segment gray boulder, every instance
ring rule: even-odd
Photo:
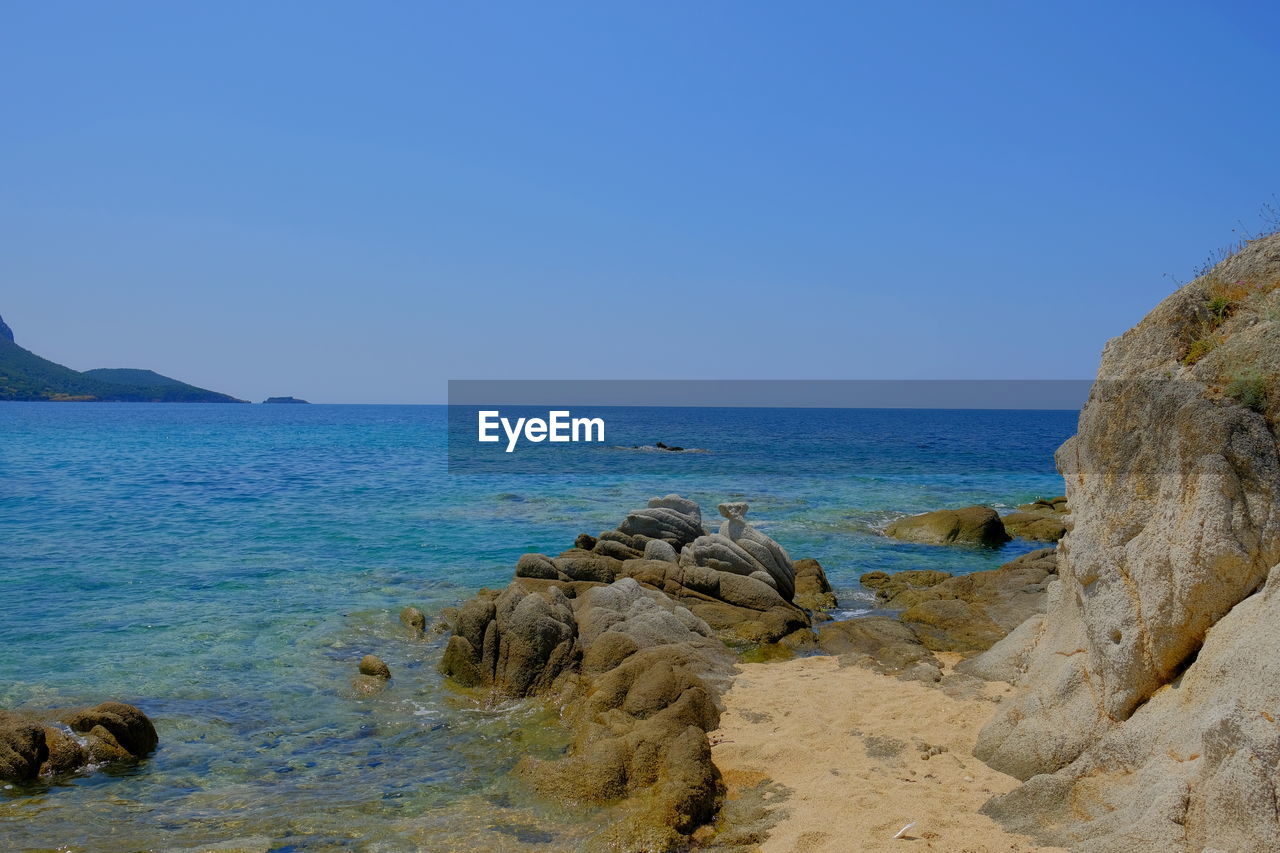
[[[675,549],[679,549],[706,533],[702,527],[700,509],[695,502],[673,494],[662,498],[651,499],[646,508],[632,511],[618,528],[619,532],[633,536],[639,536],[666,541]]]
[[[678,554],[675,549],[669,542],[657,539],[653,539],[646,543],[643,554],[643,558],[647,560],[657,560],[665,562],[678,563]]]
[[[685,547],[680,553],[680,565],[685,566],[700,566],[731,574],[748,576],[773,588],[785,602],[791,602],[795,593],[795,573],[791,559],[779,544],[747,523],[744,518],[749,506],[745,503],[721,504],[719,509],[725,520],[717,534],[700,536]]]

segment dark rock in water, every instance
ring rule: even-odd
[[[390,669],[382,659],[375,655],[371,654],[367,654],[361,660],[358,667],[360,674],[385,679],[391,679],[391,674]]]
[[[87,749],[90,759],[95,763],[101,764],[128,760],[131,756],[130,752],[121,745],[112,732],[102,725],[98,724],[89,729],[87,733],[88,745]]]
[[[1060,496],[1049,499],[1038,499],[1031,503],[1017,506],[1018,511],[1037,513],[1070,514],[1070,508],[1066,496]]]
[[[381,676],[362,674],[358,674],[352,679],[351,686],[354,693],[358,696],[364,697],[376,695],[386,690],[389,684],[389,679]]]
[[[262,402],[265,404],[308,404],[308,401],[290,396],[282,396],[280,397],[269,397]]]
[[[29,718],[8,712],[0,712],[0,780],[22,782],[36,778],[49,753],[43,729],[38,722]]]
[[[158,736],[152,723],[144,713],[132,705],[115,702],[107,702],[91,708],[79,709],[62,712],[57,718],[78,733],[91,732],[99,726],[111,734],[120,747],[134,757],[142,757],[152,752],[158,744]]]
[[[0,779],[15,782],[30,782],[39,776],[57,777],[80,771],[91,763],[103,764],[141,759],[150,754],[158,745],[158,737],[150,720],[136,707],[122,703],[108,702],[94,707],[32,712],[0,712]]]
[[[821,566],[817,560],[810,558],[794,561],[795,589],[794,603],[801,607],[813,610],[824,610],[834,608],[837,604],[837,600]]]
[[[997,545],[1007,542],[1010,538],[995,510],[984,506],[973,506],[954,510],[939,510],[894,520],[886,529],[886,535],[905,541],[927,544],[945,545],[950,544]]]
[[[418,608],[411,606],[406,606],[399,614],[400,621],[411,630],[418,634],[424,633],[426,628],[426,618],[424,613]]]
[[[44,729],[45,740],[48,750],[48,757],[41,771],[54,776],[59,776],[72,773],[89,762],[89,755],[85,748],[72,734],[68,728],[48,724]]]

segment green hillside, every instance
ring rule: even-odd
[[[118,385],[126,385],[149,388],[181,386],[185,384],[177,380],[146,369],[120,368],[98,368],[83,371],[82,375],[96,380]]]
[[[0,400],[45,401],[187,402],[244,402],[233,397],[193,386],[148,370],[140,369],[101,369],[79,372],[41,357],[16,344],[12,331],[0,317]]]

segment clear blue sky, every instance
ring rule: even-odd
[[[1132,325],[1210,252],[1280,190],[1280,14],[1273,3],[624,3],[5,3],[0,6],[0,311],[24,346],[75,368],[142,366],[248,399],[283,393],[332,402],[439,402],[447,378],[1071,378],[1092,376],[1103,341]]]

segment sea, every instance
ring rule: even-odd
[[[888,522],[905,514],[982,503],[1001,509],[1064,493],[1052,453],[1076,429],[1076,411],[715,408],[612,409],[605,443],[565,445],[523,468],[475,468],[450,457],[447,406],[0,403],[0,708],[49,708],[120,700],[140,706],[156,723],[161,746],[139,765],[0,791],[0,850],[115,851],[207,849],[283,851],[573,850],[608,814],[540,802],[507,772],[522,754],[556,755],[568,745],[553,711],[533,702],[491,706],[441,681],[435,668],[445,638],[416,639],[398,622],[400,608],[413,604],[434,618],[484,586],[503,587],[521,553],[564,551],[579,533],[610,529],[653,496],[677,493],[698,500],[711,527],[721,501],[746,501],[751,519],[796,557],[820,560],[840,598],[839,618],[859,618],[875,606],[857,578],[874,570],[940,569],[959,574],[992,568],[1038,546],[1018,540],[998,549],[901,544],[880,534]],[[394,675],[388,690],[369,698],[352,691],[357,662],[366,652],[382,656]],[[686,450],[657,451],[657,441]]]

